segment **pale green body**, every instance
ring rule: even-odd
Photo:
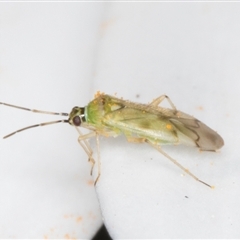
[[[178,111],[166,94],[159,97],[149,104],[140,104],[134,103],[103,94],[97,93],[97,97],[85,107],[74,107],[70,113],[60,113],[43,111],[17,106],[11,104],[0,102],[0,104],[28,111],[56,115],[69,116],[68,119],[59,120],[32,125],[13,132],[3,138],[7,138],[17,133],[31,128],[64,122],[76,127],[79,133],[78,141],[87,154],[92,165],[91,175],[95,162],[92,156],[93,153],[90,146],[86,140],[87,139],[94,136],[96,137],[97,145],[99,147],[99,140],[98,135],[109,136],[117,136],[124,133],[128,141],[135,142],[147,142],[185,172],[196,180],[210,187],[213,187],[199,179],[175,160],[167,154],[160,148],[159,144],[183,144],[192,145],[204,150],[215,151],[223,146],[224,142],[220,135],[198,120],[191,116],[182,112]],[[162,108],[158,106],[165,97],[173,109]],[[83,135],[78,127],[84,127],[93,131]],[[100,160],[98,157],[98,175],[95,181],[95,185],[100,177]],[[99,148],[98,150],[99,157]]]
[[[129,141],[141,142],[142,141],[147,140],[155,144],[183,144],[196,146],[204,150],[215,150],[220,148],[223,144],[222,138],[213,130],[198,120],[185,113],[175,110],[163,108],[149,104],[142,104],[134,103],[116,98],[102,93],[85,107],[85,121],[82,126],[93,130],[104,136],[117,136],[121,134],[125,135]]]

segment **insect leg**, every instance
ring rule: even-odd
[[[89,162],[92,164],[90,174],[92,175],[93,170],[95,163],[95,161],[92,156],[93,152],[89,144],[86,140],[92,137],[96,137],[97,148],[98,160],[98,175],[94,183],[95,186],[100,176],[100,159],[99,142],[99,136],[97,132],[95,131],[89,133],[84,135],[80,130],[80,129],[76,127],[77,130],[79,134],[78,141],[81,146],[84,150],[88,156],[89,158]]]
[[[145,142],[145,138],[132,137],[128,137],[127,135],[127,141],[133,143],[144,143]]]
[[[85,140],[90,138],[96,136],[96,133],[95,132],[91,132],[87,134],[83,135],[79,128],[76,127],[77,130],[79,134],[78,141],[81,146],[84,150],[88,156],[89,158],[89,160],[88,160],[91,164],[92,165],[90,173],[92,175],[93,168],[95,163],[95,161],[92,157],[92,155],[93,153],[91,148],[89,144],[89,143]]]
[[[100,157],[100,153],[99,144],[100,146],[99,141],[99,134],[96,133],[96,140],[97,148],[98,162],[98,175],[94,183],[94,186],[96,186],[96,184],[101,174],[101,164]]]
[[[175,106],[168,96],[167,95],[163,95],[154,100],[149,104],[152,106],[158,106],[165,98],[167,100],[172,108],[177,111],[176,107]]]
[[[181,169],[187,174],[189,175],[197,181],[198,181],[211,188],[212,188],[214,187],[204,182],[191,173],[188,169],[184,168],[181,164],[176,161],[178,160],[176,160],[171,157],[166,153],[162,150],[160,146],[152,143],[150,141],[146,140],[147,144],[148,143],[158,151],[166,157],[173,163]]]

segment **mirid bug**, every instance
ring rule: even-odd
[[[149,104],[143,104],[135,103],[117,98],[112,96],[101,93],[97,93],[92,101],[84,107],[74,107],[70,113],[58,113],[38,110],[21,107],[1,102],[0,104],[7,106],[38,113],[50,114],[55,115],[68,116],[68,119],[42,123],[26,127],[13,132],[3,138],[7,138],[19,132],[32,128],[63,122],[68,123],[76,128],[79,134],[78,141],[87,154],[92,165],[91,170],[91,175],[95,162],[92,156],[93,153],[90,146],[86,140],[92,137],[96,138],[98,150],[98,175],[95,181],[95,185],[100,177],[99,137],[99,135],[107,137],[115,137],[124,134],[129,142],[142,143],[148,143],[186,173],[196,180],[212,188],[212,186],[202,181],[161,149],[160,145],[167,144],[183,144],[196,147],[204,151],[215,151],[223,146],[224,142],[221,136],[199,120],[191,116],[176,109],[176,108],[168,96],[163,95],[154,100]],[[159,104],[165,99],[169,102],[171,109],[159,107]],[[88,128],[90,132],[83,135],[78,127]]]

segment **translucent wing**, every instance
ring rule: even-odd
[[[200,121],[185,113],[178,111],[157,107],[152,107],[148,105],[130,103],[126,101],[117,100],[120,102],[113,102],[116,104],[121,104],[121,108],[106,114],[103,119],[104,123],[121,131],[127,136],[136,136],[144,138],[156,143],[163,144],[176,144],[180,143],[190,145],[194,145],[203,150],[214,151],[222,147],[224,143],[220,135]]]
[[[181,132],[185,135],[192,139],[200,149],[208,151],[212,151],[216,150],[220,148],[224,145],[224,142],[221,136],[202,122],[194,118],[190,119],[186,118],[170,118],[169,121]]]
[[[89,120],[88,123],[93,125],[95,129],[100,130],[105,127],[109,127],[109,132],[117,134],[124,133],[128,139],[133,138],[141,138],[146,139],[155,144],[183,144],[196,146],[203,150],[215,151],[223,146],[224,142],[220,135],[200,121],[189,115],[174,109],[162,108],[154,105],[140,104],[127,101],[103,94],[91,102],[88,106],[88,116]]]

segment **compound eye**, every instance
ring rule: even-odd
[[[75,116],[73,119],[73,124],[76,126],[80,126],[81,124],[81,118],[79,116]]]

